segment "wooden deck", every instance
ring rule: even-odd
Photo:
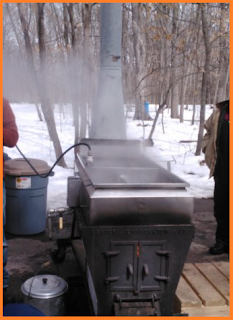
[[[188,314],[188,316],[194,316],[228,317],[230,316],[229,297],[229,262],[224,262],[203,263],[197,263],[193,264],[189,263],[185,264],[178,286],[176,293],[174,305],[174,313],[183,314]]]

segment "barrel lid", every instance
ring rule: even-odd
[[[36,175],[36,174],[26,161],[25,159],[21,158],[15,158],[17,159],[12,159],[5,162],[4,163],[4,173],[8,175],[16,176],[27,175]],[[30,158],[28,158],[28,160],[37,171],[40,174],[45,174],[49,172],[50,168],[46,162],[42,160]]]
[[[21,291],[26,295],[33,298],[44,299],[54,298],[59,296],[66,292],[68,288],[68,284],[65,280],[58,276],[54,275],[44,274],[46,275],[39,275],[32,277],[25,281],[23,285],[21,287]]]

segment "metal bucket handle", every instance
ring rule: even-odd
[[[38,270],[33,277],[32,282],[31,280],[30,288],[28,293],[28,297],[30,300],[31,296],[31,292],[33,283],[36,277],[42,269],[46,268],[46,267],[50,266],[52,261],[50,261],[52,260],[48,261],[42,264]],[[59,277],[59,269],[57,265],[58,264],[55,264],[56,266],[57,273],[57,277]],[[44,279],[43,280],[44,282]]]

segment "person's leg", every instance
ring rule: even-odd
[[[220,215],[219,214],[216,218],[217,223],[216,236],[216,242],[223,242],[224,245],[228,247],[229,247],[229,214],[227,215],[223,214],[227,211],[226,210],[224,207],[222,211],[222,216]]]
[[[216,237],[216,242],[214,246],[210,248],[210,254],[220,254],[229,251],[229,185],[228,180],[218,176],[215,176],[214,202],[214,215],[216,219],[217,225],[215,237]]]
[[[5,224],[6,218],[5,214],[6,198],[5,190],[4,179],[3,181],[3,287],[4,289],[8,287],[9,283],[9,274],[6,268],[7,260],[8,251],[7,246],[7,242],[5,236]]]

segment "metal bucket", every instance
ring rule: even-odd
[[[65,294],[68,288],[67,282],[63,279],[55,275],[51,275],[45,274],[47,275],[38,275],[28,279],[24,283],[21,287],[21,290],[24,295],[24,303],[27,303],[35,307],[39,310],[44,313],[45,316],[61,316],[65,315]]]

